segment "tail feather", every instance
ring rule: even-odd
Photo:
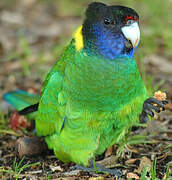
[[[25,91],[21,90],[15,90],[17,91],[12,91],[7,93],[3,95],[3,99],[8,103],[15,109],[19,111],[31,105],[36,104],[39,102],[39,96],[35,94],[31,94]]]
[[[34,112],[38,110],[38,107],[39,103],[35,104],[34,104],[27,107],[23,109],[18,112],[20,115],[26,115],[30,113]]]

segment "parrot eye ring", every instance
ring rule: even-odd
[[[127,25],[129,26],[130,25],[134,23],[136,21],[131,19],[127,21],[126,24]]]
[[[105,18],[107,19],[104,19],[104,24],[107,25],[111,24],[111,20],[109,18]]]

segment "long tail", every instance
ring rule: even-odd
[[[31,94],[27,92],[20,90],[15,90],[17,91],[12,91],[7,93],[3,95],[3,99],[9,103],[14,109],[18,110],[21,115],[24,115],[32,112],[37,111],[38,108],[39,96],[35,94]]]
[[[38,103],[31,105],[23,109],[18,112],[20,115],[24,115],[34,112],[38,110],[38,107],[39,103]]]

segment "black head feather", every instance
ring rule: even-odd
[[[130,17],[138,21],[139,20],[139,16],[135,10],[131,8],[123,6],[115,5],[117,6],[109,6],[105,4],[97,2],[92,2],[88,7],[85,14],[86,14],[86,18],[85,21],[91,23],[100,22],[104,22],[105,19],[109,19],[110,21],[114,21],[118,24],[121,25],[125,25],[125,21],[127,17]]]
[[[98,2],[92,2],[88,7],[86,11],[86,16],[83,25],[82,32],[84,39],[84,46],[90,48],[90,52],[92,48],[96,53],[99,51],[99,54],[110,54],[112,55],[108,56],[112,58],[121,52],[130,52],[131,50],[129,46],[122,45],[122,43],[125,44],[127,40],[125,38],[121,30],[122,27],[125,26],[132,21],[139,21],[139,16],[135,10],[131,8],[117,5],[118,6],[109,6],[105,4]],[[120,41],[121,41],[121,45],[119,48],[118,43]],[[109,51],[113,51],[112,53],[107,51],[109,47]],[[118,49],[121,48],[121,50]],[[115,42],[116,39],[116,44]],[[116,53],[115,51],[116,48]]]

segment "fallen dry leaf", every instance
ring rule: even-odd
[[[127,173],[127,179],[140,179],[140,178],[137,174],[130,172],[131,173]]]
[[[172,138],[172,132],[167,132],[167,136],[170,138]]]
[[[80,170],[75,170],[68,172],[64,172],[63,175],[66,176],[76,176],[82,171]]]
[[[38,170],[34,171],[28,171],[27,174],[37,174],[42,173],[42,170]]]
[[[126,160],[125,163],[126,164],[134,164],[135,163],[137,159],[128,159],[130,160]]]
[[[165,108],[172,111],[172,104],[168,104],[164,106],[166,107]]]
[[[62,172],[64,170],[59,166],[55,166],[51,165],[49,166],[50,168],[53,172],[58,171]]]
[[[132,146],[130,146],[128,145],[127,147],[129,151],[135,153],[139,153],[139,149]]]
[[[112,155],[114,148],[114,146],[112,146],[108,148],[105,153],[105,157],[107,157],[111,155]]]
[[[117,162],[117,158],[118,160],[117,156],[113,155],[111,156],[106,158],[100,161],[97,161],[97,163],[107,168],[111,168],[115,167],[115,166]]]
[[[98,177],[92,177],[88,179],[90,180],[104,180],[104,177],[100,176]]]
[[[27,120],[27,118],[23,116],[18,114],[18,112],[15,112],[11,114],[10,121],[10,125],[13,130],[17,130],[23,128],[24,128],[28,130],[32,129],[32,124],[31,122]]]
[[[157,157],[158,162],[160,162],[167,158],[168,155],[165,153],[166,154],[162,154],[162,155]]]
[[[149,173],[151,166],[151,160],[145,156],[143,156],[140,160],[139,168],[135,171],[140,174],[141,174],[141,173],[146,166]]]

